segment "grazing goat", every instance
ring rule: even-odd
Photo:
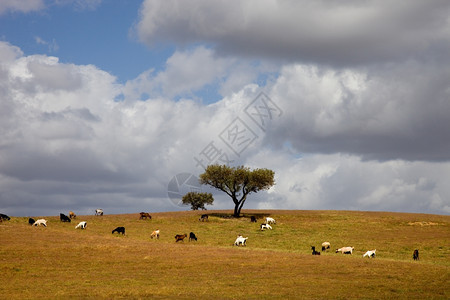
[[[328,249],[330,249],[331,246],[329,242],[325,242],[323,243],[322,244],[322,252]]]
[[[76,214],[72,211],[69,211],[69,215],[70,219],[75,219],[76,218]]]
[[[115,228],[112,232],[113,235],[116,231],[119,235],[120,234],[125,235],[125,227],[119,227]]]
[[[256,224],[257,220],[255,216],[251,216],[251,222],[255,222]]]
[[[265,229],[271,229],[272,231],[272,229],[271,225],[267,224],[264,224],[264,223],[260,225],[261,232],[262,231]]]
[[[196,235],[192,232],[190,232],[189,239],[189,241],[193,240],[197,241],[197,239]]]
[[[10,220],[10,217],[5,214],[0,214],[0,218],[3,220]]]
[[[338,249],[337,248],[336,253],[341,252],[343,254],[352,254],[352,253],[354,249],[354,247],[343,247]]]
[[[32,218],[28,218],[30,219],[28,221],[29,225],[33,225],[35,222],[36,221]]]
[[[274,219],[270,217],[266,217],[266,224],[273,224],[271,223],[275,224],[276,224],[276,223],[275,219]]]
[[[153,231],[150,236],[152,240],[154,238],[159,239],[160,231],[158,228],[157,230]]]
[[[82,229],[86,229],[87,223],[88,222],[83,221],[79,223],[75,228],[76,229],[80,228]]]
[[[184,240],[187,236],[187,234],[182,234],[184,235],[176,235],[175,238],[176,242],[181,241],[185,242],[184,241]]]
[[[243,245],[241,246],[246,246],[246,239],[247,241],[248,237],[245,238],[240,235],[239,235],[235,241],[234,245],[236,246]]]
[[[96,209],[95,211],[95,215],[98,216],[103,216],[103,212],[104,213],[102,209]]]
[[[413,259],[415,260],[419,260],[419,250],[417,249],[415,249],[413,253]]]
[[[205,221],[208,221],[208,215],[206,214],[202,214],[200,218],[199,217],[199,221],[203,221],[201,222]]]
[[[315,246],[311,246],[312,251],[312,255],[320,255],[320,252],[315,250]]]
[[[144,212],[140,212],[140,218],[138,219],[152,219],[151,215],[148,213]]]
[[[71,222],[71,219],[67,216],[64,214],[60,213],[60,221],[63,222]]]
[[[366,252],[363,256],[364,257],[368,256],[370,258],[375,258],[376,254],[376,249],[374,250],[370,250]]]
[[[39,219],[37,220],[35,221],[37,222],[34,222],[33,226],[37,226],[44,225],[42,226],[47,227],[46,222],[47,224],[47,220],[43,219]]]

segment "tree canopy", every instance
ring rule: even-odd
[[[235,205],[234,212],[234,217],[239,217],[242,208],[249,194],[268,189],[274,185],[274,171],[267,169],[260,169],[250,170],[250,168],[242,166],[234,167],[230,167],[226,165],[209,165],[205,170],[205,172],[198,177],[201,184],[209,185],[219,190],[224,192],[231,197]]]
[[[191,209],[194,210],[200,210],[198,209],[206,210],[205,205],[212,205],[214,200],[212,195],[211,193],[207,193],[189,192],[182,197],[182,203],[185,205],[191,205]]]

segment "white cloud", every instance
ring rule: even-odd
[[[206,131],[218,126],[211,121],[216,109],[200,106],[189,100],[175,102],[162,98],[152,98],[145,101],[127,98],[120,102],[113,101],[123,90],[123,86],[117,84],[114,77],[92,66],[81,66],[60,63],[57,58],[44,56],[22,56],[16,48],[3,43],[0,61],[6,60],[7,64],[1,64],[0,73],[6,79],[1,87],[5,92],[6,100],[1,102],[3,111],[0,148],[2,152],[0,163],[1,208],[16,209],[32,199],[37,200],[30,206],[37,207],[39,201],[43,210],[48,209],[57,210],[67,206],[85,207],[93,199],[92,205],[119,207],[115,209],[126,209],[149,201],[158,207],[173,209],[171,202],[166,197],[168,180],[178,172],[196,170],[193,156],[201,150],[198,145],[206,145],[211,135]]]
[[[0,58],[2,63],[5,64],[12,62],[18,57],[22,56],[23,54],[19,47],[14,46],[6,42],[0,41]]]
[[[447,1],[411,1],[405,2],[379,1],[343,1],[335,2],[309,1],[273,1],[269,0],[221,1],[196,0],[187,2],[172,0],[147,0],[142,4],[140,21],[136,27],[141,40],[150,45],[154,45],[160,41],[181,44],[209,43],[216,46],[218,53],[231,53],[246,57],[264,57],[306,63],[312,62],[331,65],[346,66],[410,58],[424,55],[429,51],[438,52],[442,55],[449,52],[449,39],[450,25],[449,18],[450,6]]]
[[[233,59],[214,58],[214,55],[212,51],[203,47],[198,47],[192,50],[194,51],[180,52],[175,52],[167,61],[166,66],[166,70],[155,77],[155,81],[160,83],[163,94],[172,97],[176,95],[198,90],[208,84],[210,84],[224,76],[226,71],[233,62]]]
[[[450,82],[450,68],[446,65],[440,66],[431,64],[425,65],[416,62],[395,64],[383,68],[368,70],[348,69],[343,71],[302,65],[290,65],[284,67],[272,89],[270,96],[287,112],[268,135],[268,141],[275,145],[280,145],[287,141],[291,142],[298,152],[307,153],[346,153],[358,155],[365,159],[384,160],[396,159],[413,160],[448,161],[450,157],[450,119],[448,115],[450,108],[450,93],[445,82]]]
[[[144,97],[153,97],[160,96],[170,98],[187,96],[188,97],[195,97],[195,93],[210,85],[217,85],[219,93],[223,96],[239,91],[246,85],[256,81],[259,75],[273,71],[274,67],[268,64],[257,64],[235,58],[228,58],[216,56],[214,51],[203,46],[200,46],[189,49],[176,51],[166,61],[165,69],[155,74],[154,70],[149,70],[141,74],[135,79],[127,82],[124,91],[125,97],[138,99]]]
[[[263,165],[274,170],[276,174],[276,184],[270,191],[268,198],[253,204],[250,196],[247,205],[258,208],[316,209],[369,210],[415,212],[429,212],[448,215],[450,202],[447,196],[450,191],[445,183],[450,173],[450,163],[443,163],[437,164],[422,162],[391,161],[382,163],[371,161],[361,161],[358,157],[335,154],[331,155],[308,155],[302,158],[294,159],[285,152],[264,151],[249,160],[248,164],[258,166]]]
[[[450,190],[444,181],[450,174],[447,148],[449,139],[439,141],[446,134],[447,117],[448,70],[446,66],[430,66],[426,68],[416,62],[369,70],[349,69],[344,71],[298,64],[283,66],[277,79],[265,87],[267,94],[284,112],[263,132],[246,116],[244,110],[261,89],[256,84],[248,84],[233,88],[217,103],[204,105],[186,98],[175,102],[170,97],[174,95],[193,92],[217,80],[226,82],[235,76],[247,79],[245,63],[236,73],[232,70],[241,60],[216,57],[213,52],[203,47],[177,52],[168,60],[166,69],[156,74],[149,72],[123,85],[117,83],[115,77],[91,65],[63,64],[55,57],[34,55],[24,56],[19,48],[0,42],[0,90],[4,96],[0,102],[0,210],[9,214],[48,215],[73,209],[92,214],[92,209],[102,207],[109,213],[167,210],[177,209],[167,197],[167,184],[172,177],[181,172],[201,173],[193,158],[212,141],[224,151],[230,151],[218,135],[238,116],[258,133],[258,137],[239,157],[233,156],[237,164],[275,169],[277,185],[268,192],[251,195],[245,207],[316,209],[392,210],[437,213],[449,213]],[[231,208],[231,201],[220,194],[216,208]],[[149,93],[145,101],[139,100],[142,92]],[[208,62],[208,66],[195,69],[203,61]],[[404,145],[395,139],[416,142]],[[203,70],[197,78],[192,70]],[[121,101],[113,101],[121,94],[125,95]],[[438,142],[429,148],[428,140]],[[428,162],[441,159],[442,163]]]

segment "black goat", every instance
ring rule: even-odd
[[[415,249],[413,253],[413,259],[415,260],[419,260],[419,250],[417,249]]]
[[[320,252],[315,250],[315,246],[311,246],[312,251],[312,255],[320,255]]]
[[[60,221],[63,222],[71,222],[71,219],[66,215],[62,213],[60,213]]]
[[[115,228],[112,232],[113,235],[116,231],[119,235],[120,234],[125,235],[125,227],[119,227]]]
[[[189,239],[189,241],[193,240],[197,241],[197,239],[196,235],[192,232],[190,232]]]
[[[0,214],[0,218],[4,220],[10,220],[10,217],[4,214]]]

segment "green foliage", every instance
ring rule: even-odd
[[[198,209],[206,210],[205,205],[212,205],[214,201],[213,197],[211,193],[206,193],[190,192],[186,194],[185,194],[182,199],[182,203],[185,205],[191,205],[191,209],[194,210],[200,210]]]
[[[274,171],[267,169],[259,169],[251,170],[247,167],[242,166],[234,167],[230,167],[226,165],[209,165],[206,169],[204,173],[200,175],[200,183],[202,184],[209,185],[219,190],[224,192],[231,197],[235,205],[234,214],[235,217],[239,217],[242,207],[246,200],[247,196],[251,193],[257,193],[258,191],[267,190],[275,184],[274,179]]]

